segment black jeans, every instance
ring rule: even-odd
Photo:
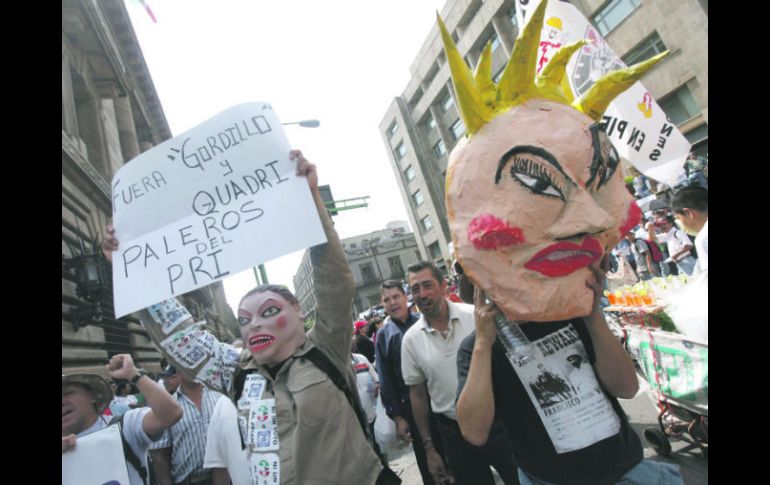
[[[406,401],[402,408],[405,415],[403,418],[406,419],[409,425],[413,448],[416,460],[424,485],[435,485],[428,468],[426,453],[423,444],[422,439],[412,414],[410,402]],[[429,418],[431,431],[431,435],[433,439],[433,444],[440,456],[444,457],[443,448],[438,428],[438,424],[435,413],[429,412]]]
[[[497,422],[493,423],[487,443],[482,446],[474,446],[463,438],[457,422],[443,415],[437,415],[441,437],[446,456],[457,485],[494,485],[494,479],[489,466],[494,467],[506,485],[519,485],[517,468],[513,459],[513,453],[511,444],[502,427]]]

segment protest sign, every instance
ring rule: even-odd
[[[129,479],[118,426],[108,426],[108,427],[83,437],[78,437],[75,449],[62,454],[62,485],[129,485]]]
[[[115,315],[120,317],[176,295],[188,292],[260,263],[326,241],[306,179],[295,175],[296,163],[288,159],[290,148],[278,118],[269,104],[260,102],[237,105],[178,136],[158,145],[130,161],[118,171],[112,181],[113,223],[120,247],[113,255],[113,272]]]
[[[677,179],[684,170],[683,166],[691,146],[641,83],[637,82],[610,103],[600,122],[619,154],[646,176],[674,187],[677,183]],[[571,58],[567,68],[569,81],[576,98],[586,92],[602,75],[627,67],[608,45],[603,38],[574,5],[560,1],[551,0],[546,8],[545,23],[541,35],[538,69],[539,73],[561,46],[586,38],[592,43],[583,47]],[[516,0],[517,21],[521,30],[541,0]]]

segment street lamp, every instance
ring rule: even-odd
[[[62,270],[69,270],[74,269],[76,282],[76,295],[87,303],[72,310],[69,316],[76,330],[87,325],[100,322],[103,316],[102,301],[108,289],[108,284],[106,263],[99,250],[99,242],[94,240],[91,252],[87,252],[81,240],[81,249],[79,255],[73,250],[74,257],[68,258],[62,257]]]
[[[374,261],[377,268],[380,279],[380,283],[383,282],[383,276],[377,260],[376,246],[371,242],[373,241],[369,239],[365,239],[361,241],[363,242],[361,243],[365,243],[365,249],[368,245],[368,247],[371,251],[374,258]]]
[[[320,126],[320,121],[315,119],[310,119],[312,120],[304,120],[296,122],[292,122],[280,123],[283,125],[288,125],[297,124],[301,126],[301,127],[314,128]]]

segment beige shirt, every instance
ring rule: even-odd
[[[443,414],[452,419],[456,419],[455,408],[455,401],[457,393],[457,352],[463,339],[475,330],[474,306],[466,304],[447,301],[449,312],[448,336],[445,338],[436,330],[430,327],[424,315],[405,333],[402,344],[401,360],[404,382],[408,385],[415,385],[426,382],[433,412]]]
[[[350,316],[355,284],[338,237],[325,210],[319,211],[328,242],[310,249],[317,309],[315,326],[307,333],[305,343],[280,367],[274,379],[266,368],[257,364],[246,348],[232,362],[221,361],[225,355],[233,355],[231,348],[221,347],[219,351],[209,352],[206,345],[221,346],[210,333],[192,339],[208,356],[192,369],[180,363],[178,358],[160,343],[170,337],[164,333],[159,318],[146,310],[142,311],[141,320],[152,339],[167,359],[175,364],[177,369],[207,386],[225,393],[234,400],[233,384],[236,364],[242,370],[254,369],[267,380],[261,399],[275,399],[280,463],[280,483],[304,485],[353,484],[374,485],[383,466],[367,441],[354,411],[343,394],[325,373],[308,360],[300,358],[312,347],[318,347],[340,371],[354,397],[358,399],[356,380],[350,360],[351,332]],[[217,380],[200,380],[201,373],[210,365],[224,370]],[[193,322],[191,317],[174,329],[172,333],[191,327]],[[239,409],[238,416],[248,420],[249,408]]]

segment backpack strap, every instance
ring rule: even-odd
[[[140,461],[127,441],[124,436],[123,429],[123,415],[115,416],[110,420],[109,425],[117,424],[119,428],[122,444],[124,456],[127,462],[131,464],[137,471],[141,478],[143,483],[147,484],[147,469],[141,465]]]

